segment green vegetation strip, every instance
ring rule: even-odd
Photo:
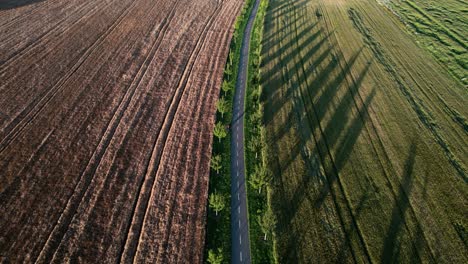
[[[213,143],[212,156],[210,164],[211,170],[210,174],[208,206],[205,247],[205,251],[204,258],[206,263],[229,263],[231,251],[230,214],[230,192],[231,188],[230,165],[230,139],[228,126],[231,122],[232,116],[232,108],[234,96],[234,90],[238,69],[242,40],[243,36],[242,33],[246,27],[249,15],[254,4],[254,0],[247,0],[241,12],[234,25],[234,32],[231,43],[228,59],[225,67],[223,81],[220,94],[220,98],[217,105],[218,112],[216,118],[216,124],[213,132],[214,136]]]
[[[269,185],[271,174],[267,167],[268,152],[266,145],[266,131],[263,122],[263,117],[262,88],[260,84],[261,74],[260,69],[261,61],[262,41],[264,25],[264,20],[268,4],[268,0],[262,0],[260,4],[254,24],[252,38],[250,44],[248,77],[245,112],[245,118],[246,168],[248,201],[249,221],[252,263],[272,263],[277,262],[273,253],[274,233],[273,231],[276,224],[275,218],[270,206],[269,199]]]
[[[468,65],[468,47],[466,43],[466,31],[465,26],[468,21],[467,17],[463,11],[466,5],[452,1],[438,1],[404,0],[406,1],[396,2],[392,1],[388,6],[392,11],[396,13],[403,22],[408,25],[411,30],[417,37],[419,43],[433,54],[436,59],[448,68],[450,72],[455,78],[466,86],[468,85],[468,79],[467,75]]]
[[[432,114],[426,109],[424,109],[424,105],[420,99],[415,96],[396,71],[394,64],[391,60],[385,53],[380,43],[376,41],[370,29],[366,27],[359,13],[356,9],[351,8],[348,12],[350,18],[357,30],[362,35],[365,42],[371,49],[377,59],[398,85],[398,86],[418,116],[421,122],[427,127],[434,137],[436,141],[444,151],[449,161],[456,170],[462,179],[466,182],[468,182],[468,177],[466,169],[457,157],[453,153],[448,142],[444,138],[438,129],[438,125],[435,120],[431,118]],[[457,116],[453,116],[454,120],[463,122],[463,127],[467,127],[466,122],[463,117]]]

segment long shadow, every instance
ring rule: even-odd
[[[343,126],[346,124],[347,114],[352,106],[353,108],[352,100],[355,95],[351,94],[342,99],[335,111],[322,136],[318,141],[324,141],[324,136],[328,134],[333,135],[328,140],[329,145],[334,146],[340,134],[336,134],[336,132],[347,134],[349,130],[345,131]],[[293,110],[297,116],[297,120],[299,124],[308,124],[310,127],[308,134],[302,136],[302,142],[297,142],[294,147],[290,150],[288,159],[280,165],[282,173],[296,158],[299,153],[303,154],[303,159],[307,161],[312,159],[308,153],[304,153],[301,149],[309,139],[315,137],[310,133],[316,129],[317,122],[311,121],[309,116],[314,115],[309,107],[305,112],[300,109]],[[307,196],[309,185],[311,180],[319,175],[306,175],[302,180],[295,191],[292,198],[285,203],[284,209],[288,214],[288,222],[293,219],[305,197]],[[351,59],[348,63],[349,67],[344,68],[342,72],[325,87],[322,95],[330,99],[334,96],[345,79],[345,77],[350,71],[360,52],[359,50]],[[331,60],[316,77],[316,79],[312,82],[316,85],[307,87],[308,92],[309,104],[312,105],[312,97],[318,93],[320,84],[326,82],[330,73],[334,71],[338,66],[338,62]],[[339,154],[340,160],[339,164],[343,163],[345,157],[349,155],[346,151],[346,146],[351,148],[356,141],[360,133],[350,133],[348,137],[353,136],[350,140],[346,141],[348,144],[341,146]],[[369,69],[369,66],[364,68],[357,78],[354,89],[358,90],[361,85],[363,80]],[[364,122],[360,118],[356,118],[350,128],[351,132],[361,131]],[[367,111],[367,108],[375,93],[371,93],[368,98],[364,109],[360,111]],[[320,107],[325,110],[330,108],[331,100],[322,103]],[[325,197],[328,192],[328,188],[323,188],[320,196]],[[313,164],[308,168],[316,171],[319,165]],[[281,134],[287,133],[287,129],[280,130]],[[316,114],[312,119],[317,118]],[[287,117],[290,123],[291,118]],[[356,124],[361,124],[358,128]],[[277,139],[278,135],[273,135]],[[323,143],[317,143],[318,146]],[[353,144],[348,143],[353,141]],[[302,85],[298,83],[297,86]]]
[[[0,0],[0,10],[4,10],[13,9],[28,5],[43,1],[45,0]]]
[[[299,38],[293,38],[286,44],[290,47],[296,44],[296,48],[290,48],[288,53],[286,49],[280,48],[281,52],[277,52],[277,57],[280,60],[281,65],[287,65],[295,58],[300,57],[305,58],[309,58],[316,54],[315,53],[319,51],[321,47],[325,44],[333,32],[329,33],[323,37],[321,37],[319,42],[310,47],[311,43],[318,39],[323,33],[323,29],[321,27],[317,32],[311,35],[300,44],[298,44]],[[276,57],[270,57],[270,55],[266,55],[269,56],[263,61],[265,64],[271,61],[276,58]],[[270,71],[266,71],[263,76],[268,76],[274,73],[274,68]],[[300,51],[304,50],[308,47],[308,51],[304,55],[300,55]],[[301,36],[303,32],[299,32],[297,36]]]
[[[338,90],[342,83],[344,83],[346,79],[346,75],[350,72],[352,67],[355,63],[362,50],[362,49],[354,54],[346,65],[346,66],[338,76],[333,82],[329,83],[321,94],[316,101],[315,105],[317,105],[317,119],[322,120],[328,109],[326,106],[329,104],[330,100],[335,97]],[[353,85],[355,85],[354,89],[359,89],[369,69],[370,65],[371,64],[367,64],[366,66],[358,76],[357,83]],[[351,106],[352,100],[347,100],[347,104],[340,104],[340,107],[334,112],[338,113],[345,114],[344,112],[348,110]],[[354,99],[356,94],[351,93],[348,89],[347,93],[350,97]],[[341,130],[333,128],[330,132],[338,133]],[[325,128],[325,134],[328,135],[327,130]],[[342,125],[343,121],[338,124]],[[311,87],[315,87],[312,84]],[[319,83],[316,84],[319,85]]]
[[[298,21],[302,20],[307,17],[303,14],[293,16],[285,14],[285,15],[278,16],[282,18],[283,19],[280,20],[281,26],[277,26],[275,31],[278,32],[282,32],[286,30],[290,29],[291,25],[298,22]],[[262,43],[266,43],[271,42],[274,36],[275,35],[268,35],[266,38],[262,39]],[[272,19],[275,19],[275,17],[272,17]]]
[[[297,241],[301,233],[290,234],[291,222],[306,199],[311,205],[320,206],[328,195],[331,187],[337,180],[337,174],[346,163],[367,121],[367,111],[375,95],[375,89],[368,95],[359,110],[354,101],[370,68],[369,64],[358,74],[350,88],[343,84],[360,54],[360,50],[353,54],[347,62],[341,63],[344,58],[335,56],[329,38],[332,33],[325,35],[323,28],[317,29],[317,22],[295,28],[296,19],[292,23],[276,25],[280,27],[291,25],[288,32],[292,37],[275,52],[268,54],[268,50],[278,45],[281,40],[278,36],[277,28],[273,28],[273,23],[266,25],[266,38],[263,43],[264,47],[263,65],[278,61],[269,71],[263,73],[262,83],[267,92],[262,99],[267,101],[267,109],[271,109],[264,121],[269,125],[287,102],[292,102],[291,109],[286,112],[284,122],[274,135],[270,135],[271,145],[277,148],[275,142],[291,131],[292,126],[299,125],[299,138],[288,151],[288,157],[285,161],[277,159],[274,171],[274,183],[281,194],[289,194],[281,199],[276,199],[275,206],[280,211],[277,230],[279,235],[287,237],[289,242]],[[299,156],[305,161],[306,173],[299,178],[296,189],[291,190],[290,186],[284,185],[283,173]],[[286,251],[282,250],[285,263],[296,263],[298,260],[297,251],[287,242]],[[280,2],[274,12],[289,12],[294,13],[296,9]],[[321,164],[331,164],[324,159],[331,160],[333,166],[325,166],[325,175],[320,171]],[[323,130],[321,124],[325,116],[329,116],[327,125]],[[350,111],[361,113],[351,120]],[[267,21],[275,17],[271,12],[267,12]],[[310,150],[306,147],[312,139],[314,148]],[[341,100],[332,99],[338,94],[343,95]],[[331,147],[336,150],[332,158],[330,151]],[[368,197],[363,197],[364,204]],[[290,65],[293,60],[296,64]],[[315,193],[310,191],[316,189]],[[350,247],[349,242],[346,247]]]
[[[284,56],[279,56],[278,59],[280,63],[274,67],[271,71],[266,72],[263,76],[267,79],[262,80],[266,87],[278,91],[281,80],[285,83],[290,83],[289,87],[286,94],[282,95],[275,93],[269,93],[270,96],[264,99],[272,102],[272,109],[281,109],[295,90],[302,84],[297,80],[291,82],[292,76],[295,72],[295,67],[289,67],[287,71],[282,72],[286,65],[295,58],[301,57],[300,52],[301,50],[306,48],[309,43],[314,39],[318,38],[318,35],[314,35],[310,42],[306,41],[295,49],[290,49],[293,50]],[[328,34],[308,50],[304,57],[305,58],[309,58],[315,55],[325,44],[330,35]],[[310,64],[316,67],[322,63],[332,52],[332,47],[327,47],[325,51],[315,60]],[[319,72],[320,78],[322,81],[330,75],[328,71],[333,69],[337,66],[336,62],[331,61],[325,68]],[[270,115],[265,117],[265,121],[267,124],[271,122],[275,115]],[[312,74],[313,69],[309,67],[307,74]],[[276,98],[272,97],[276,94]],[[283,76],[277,76],[285,74]]]
[[[290,48],[305,36],[309,33],[316,27],[317,23],[313,23],[315,24],[310,24],[305,27],[298,35],[297,38],[290,38],[289,40],[273,53],[269,54],[262,60],[262,64],[265,65],[282,55],[284,56],[285,52],[289,51],[290,54],[298,51]],[[311,35],[307,37],[308,38],[304,40],[305,45],[311,42],[319,36],[322,30],[323,29],[319,29],[318,31]],[[272,40],[268,41],[263,40],[262,45],[267,46],[272,46],[277,42]]]
[[[273,21],[274,19],[281,18],[285,19],[284,18],[291,14],[294,14],[294,12],[300,9],[305,7],[308,3],[308,0],[304,0],[296,2],[292,5],[290,4],[292,3],[285,3],[279,6],[280,7],[275,7],[275,2],[270,2],[269,10],[267,10],[266,19],[267,17],[266,21]],[[275,28],[275,32],[277,32],[281,31],[291,24],[295,22],[296,22],[297,18],[296,16],[295,19],[291,22],[287,24],[283,25],[283,27],[279,28]],[[266,41],[270,41],[271,39],[274,35],[268,35],[262,40]],[[304,17],[304,15],[302,15],[298,18],[300,18]]]
[[[304,101],[305,113],[307,118],[306,122],[309,126],[309,131],[313,131],[317,129],[323,118],[328,111],[331,111],[333,99],[340,89],[343,89],[342,85],[362,50],[358,50],[351,58],[347,64],[348,66],[341,70],[339,74],[333,79],[329,79],[330,73],[338,70],[340,58],[333,59],[322,69],[310,83],[307,83],[307,88],[304,96],[306,100]],[[340,135],[347,134],[344,130],[346,122],[348,118],[348,113],[353,106],[353,101],[356,95],[350,92],[349,88],[336,107],[326,127],[322,130],[322,134],[316,140],[317,149],[321,157],[325,157],[327,153],[320,149],[322,146],[326,145],[326,148],[331,149],[335,146]],[[353,88],[358,91],[369,69],[369,65],[360,72]],[[302,135],[306,141],[314,137],[310,134]],[[322,93],[315,104],[314,99],[322,89]],[[305,71],[303,78],[306,78],[312,73]],[[316,65],[317,61],[312,64]],[[316,59],[321,61],[321,58]],[[321,86],[325,88],[320,89]],[[292,160],[296,157],[292,157]]]
[[[399,192],[395,201],[392,213],[392,219],[387,231],[387,232],[380,258],[382,263],[394,263],[398,261],[400,249],[399,239],[402,230],[405,226],[405,214],[410,205],[409,198],[408,198],[413,186],[413,171],[416,154],[416,145],[414,141],[410,147],[408,156],[404,168],[404,173],[402,182],[399,188]],[[412,256],[414,260],[420,261],[417,250],[422,246],[416,244],[416,253]],[[416,233],[421,233],[420,231]]]
[[[353,94],[349,88],[345,97],[339,103],[332,115],[331,120],[316,143],[317,148],[328,142],[328,148],[335,146],[340,134],[347,135],[343,141],[337,147],[336,161],[336,166],[339,171],[346,162],[367,120],[357,115],[347,130],[344,126],[348,117],[348,113],[353,106],[353,101],[369,69],[370,65],[369,63],[359,74],[351,89],[357,92]],[[359,50],[351,59],[348,63],[349,67],[345,67],[339,75],[327,85],[319,98],[320,104],[321,114],[315,113],[315,117],[316,121],[306,120],[308,115],[314,115],[310,106],[303,114],[298,117],[299,123],[308,123],[310,127],[309,133],[315,129],[321,120],[316,118],[323,118],[325,111],[330,110],[331,99],[336,93],[350,71],[360,52]],[[312,179],[317,178],[322,179],[321,175],[313,171],[318,171],[319,164],[307,164],[308,168],[309,174],[303,177],[291,199],[286,199],[282,209],[286,213],[282,221],[285,229],[293,219],[305,198],[313,204],[315,199],[310,194],[308,190]],[[325,67],[316,77],[319,81],[308,87],[308,97],[312,106],[311,99],[319,92],[316,88],[327,81],[329,73],[335,71],[338,66],[338,62],[332,60]],[[282,171],[286,169],[290,162],[294,161],[299,153],[303,155],[302,159],[309,162],[319,158],[312,158],[302,151],[301,152],[304,142],[291,149],[290,157],[282,167]],[[319,197],[323,200],[328,194],[330,186],[336,181],[336,177],[327,178],[328,183],[321,189]],[[366,116],[367,110],[375,95],[374,89],[366,99],[362,108],[358,110]],[[303,140],[307,140],[314,137],[312,134],[303,135]],[[322,157],[327,155],[325,151],[317,149]],[[287,233],[287,229],[278,231]],[[326,174],[332,174],[330,171]],[[310,73],[306,72],[306,76]]]
[[[364,104],[364,108],[359,111],[365,115],[363,119],[357,115],[348,129],[346,129],[345,138],[336,148],[337,151],[335,155],[335,159],[336,173],[339,173],[348,159],[353,147],[357,140],[364,125],[364,123],[367,118],[367,110],[369,105],[375,94],[375,88],[367,98]],[[351,99],[343,100],[337,108],[337,109],[332,120],[336,120],[328,123],[324,130],[324,134],[327,135],[328,145],[331,148],[335,146],[340,135],[340,131],[344,131],[345,129],[346,122],[345,122],[347,114],[352,105],[360,86],[361,86],[365,76],[369,69],[370,65],[368,65],[361,73],[352,88],[357,92],[351,95]],[[324,185],[320,191],[315,202],[315,207],[319,208],[322,204],[330,192],[330,188],[337,179],[338,176],[328,168],[327,173],[330,175],[328,184]]]
[[[285,104],[290,101],[293,94],[297,88],[297,84],[297,83],[293,83],[296,85],[295,87],[291,84],[287,90],[285,94],[276,93],[266,99],[271,103],[271,109],[282,109]],[[327,48],[314,62],[314,65],[320,65],[327,56],[331,54],[331,48]],[[265,117],[265,123],[267,124],[269,123],[274,119],[278,113],[278,110],[272,114]],[[281,139],[284,133],[276,135],[275,136],[276,139]],[[323,76],[322,77],[323,79],[329,75],[321,71]],[[336,65],[329,65],[329,67],[336,67]],[[309,72],[313,71],[313,69],[309,68]],[[282,132],[287,132],[286,130]]]
[[[272,14],[276,14],[281,13],[285,10],[289,8],[298,9],[303,7],[309,3],[309,1],[307,0],[299,0],[301,1],[296,1],[292,7],[290,4],[290,2],[283,2],[277,1],[279,2],[273,1],[271,1],[272,9],[271,7],[270,13]]]
[[[360,215],[363,210],[366,206],[372,195],[371,193],[371,189],[367,188],[365,192],[361,197],[354,211],[354,217],[357,219]],[[350,252],[351,246],[350,240],[348,239],[347,239],[342,242],[340,249],[337,255],[335,263],[339,263],[341,259],[347,259],[347,253]],[[356,226],[352,225],[348,227],[349,228],[344,227],[344,233],[349,234],[351,234],[355,232],[355,227]]]

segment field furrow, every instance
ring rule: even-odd
[[[0,172],[0,257],[0,261],[76,262],[91,262],[100,259],[110,262],[173,260],[188,260],[192,263],[201,263],[202,256],[209,156],[215,106],[232,31],[231,26],[242,3],[237,1],[156,1],[142,0],[118,2],[69,2],[45,0],[41,3],[0,11],[10,12],[23,10],[29,14],[11,15],[9,22],[2,25],[10,30],[9,25],[17,23],[21,28],[28,17],[35,22],[30,30],[43,22],[36,17],[43,13],[54,12],[54,23],[38,32],[42,37],[33,37],[26,48],[20,37],[1,44],[14,46],[18,55],[1,64],[0,112]],[[157,228],[153,227],[154,219],[145,213],[160,207],[161,201],[153,198],[163,192],[164,200],[171,203],[170,210],[161,210],[161,221],[175,221],[185,229],[182,233],[174,232],[173,225]],[[148,256],[147,249],[156,245],[160,248]],[[60,5],[69,10],[65,17],[58,10]],[[179,131],[185,131],[182,145]],[[177,194],[183,192],[186,198],[178,199]],[[170,182],[178,182],[176,190]],[[36,5],[41,11],[31,9]]]

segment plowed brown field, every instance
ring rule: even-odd
[[[202,258],[209,163],[215,107],[232,31],[231,26],[241,6],[242,1],[190,0],[114,0],[94,1],[84,0],[68,1],[62,0],[26,1],[0,3],[0,262],[61,262],[68,261],[93,262],[169,262],[198,263]]]

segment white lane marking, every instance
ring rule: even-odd
[[[240,229],[241,224],[241,220],[239,218],[238,223]]]
[[[239,180],[237,183],[237,187],[239,187]]]
[[[237,140],[236,145],[238,149],[239,145],[238,141]],[[238,140],[238,137],[237,138]]]
[[[240,200],[240,196],[238,192],[237,194],[238,202]]]
[[[239,237],[239,242],[241,246],[242,243],[241,234]]]
[[[238,212],[240,215],[240,204],[238,208]]]
[[[242,251],[240,251],[240,262],[244,261],[242,259]]]
[[[236,160],[236,164],[238,168],[238,160]]]

